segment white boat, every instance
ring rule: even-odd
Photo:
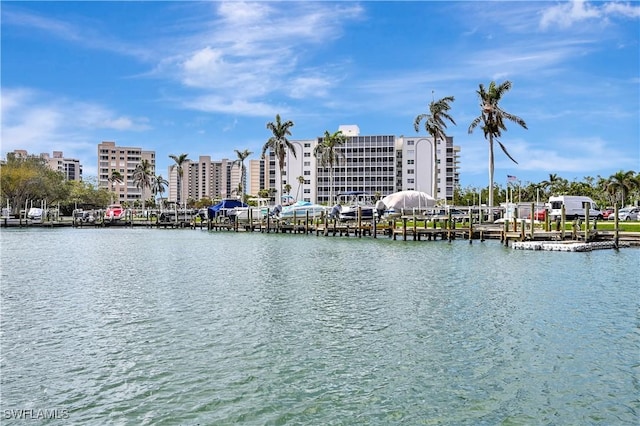
[[[266,217],[269,211],[269,199],[265,198],[257,198],[256,201],[257,205],[253,206],[237,207],[230,211],[228,215],[231,219],[236,221],[240,223],[244,223],[249,222],[249,217],[253,220],[261,220]]]
[[[42,222],[43,220],[44,213],[44,209],[41,208],[37,208],[31,207],[27,214],[27,218],[32,220],[36,222]]]
[[[434,208],[436,201],[431,195],[420,191],[412,190],[404,190],[386,196],[381,200],[387,212],[390,216],[408,214],[423,214],[429,208]]]
[[[375,214],[375,208],[373,202],[373,197],[368,193],[361,191],[350,191],[346,192],[340,193],[337,196],[337,203],[331,210],[330,216],[336,217],[342,221],[355,220],[357,219],[359,213],[362,220],[372,220]]]
[[[306,201],[298,201],[290,205],[284,207],[276,206],[272,215],[280,219],[290,219],[295,216],[298,219],[304,219],[308,216],[310,218],[318,218],[328,213],[329,209],[327,206],[316,204]]]
[[[104,218],[105,220],[112,221],[119,220],[125,217],[126,211],[121,205],[117,204],[109,205],[105,211]]]

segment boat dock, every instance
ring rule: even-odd
[[[597,229],[597,222],[574,222],[569,230],[563,228],[551,229],[551,223],[538,223],[522,220],[497,224],[450,220],[430,221],[424,217],[406,216],[382,220],[364,220],[342,221],[325,216],[321,219],[299,218],[284,220],[269,218],[247,222],[232,222],[225,218],[218,218],[206,221],[186,220],[161,222],[157,220],[109,221],[100,220],[91,223],[71,220],[37,222],[25,219],[11,219],[3,218],[0,222],[0,227],[31,227],[124,228],[197,229],[211,231],[277,233],[284,233],[323,236],[386,238],[405,241],[411,240],[442,241],[465,240],[471,243],[475,240],[500,240],[503,244],[517,249],[540,250],[585,251],[585,246],[571,246],[570,243],[583,244],[609,242],[611,247],[630,246],[640,247],[640,232],[623,231],[618,229],[608,230]],[[605,243],[601,248],[610,248]]]

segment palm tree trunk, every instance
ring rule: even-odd
[[[437,179],[438,175],[437,158],[437,139],[438,138],[434,137],[433,146],[433,161],[434,159],[433,166],[433,191],[432,195],[434,199],[438,200],[438,193],[437,189],[438,189]]]
[[[282,164],[279,159],[280,179],[279,185],[280,187],[280,191],[278,195],[277,196],[279,197],[276,202],[276,204],[282,204],[282,198],[284,194],[283,189],[283,168],[284,170],[283,164]]]
[[[489,137],[489,187],[488,204],[489,208],[494,206],[494,190],[493,192],[494,184],[494,160],[493,141],[493,137],[491,134]],[[489,211],[492,213],[492,210]]]
[[[329,172],[330,170],[330,188],[329,195],[328,206],[332,206],[333,193],[334,179],[334,171],[333,166],[331,166]]]

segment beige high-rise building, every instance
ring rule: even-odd
[[[41,153],[38,157],[44,160],[50,169],[61,172],[64,174],[66,180],[82,181],[82,166],[78,159],[70,158],[65,158],[62,151],[53,151],[53,155],[49,155],[48,153]],[[14,150],[13,155],[17,158],[25,158],[30,156],[26,150]]]
[[[141,189],[137,187],[133,179],[133,174],[138,164],[144,159],[148,160],[152,168],[151,173],[155,175],[155,166],[156,162],[155,155],[155,151],[148,151],[138,147],[129,147],[117,146],[115,142],[109,141],[104,141],[98,145],[98,186],[107,188],[111,191],[115,191],[116,197],[114,201],[121,203],[126,202],[131,206],[136,201],[147,200],[153,196],[151,189],[147,188]],[[122,182],[110,182],[113,171],[118,171],[122,177]]]
[[[45,159],[51,169],[62,172],[67,180],[82,181],[82,167],[78,159],[69,158],[65,158],[62,151],[53,151],[53,155],[51,156],[47,153],[41,154],[41,157]]]
[[[266,161],[261,159],[256,160],[249,160],[247,169],[248,189],[248,193],[256,198],[260,190],[269,188],[268,181],[269,174],[267,168],[265,167]]]
[[[169,183],[168,202],[174,202],[178,201],[182,205],[206,198],[214,200],[230,197],[240,197],[239,185],[241,178],[241,168],[230,159],[212,160],[210,156],[199,156],[198,161],[187,159],[182,165],[182,173],[179,197],[178,193],[178,168],[176,164],[170,165],[168,169]]]

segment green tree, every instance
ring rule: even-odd
[[[168,156],[176,162],[170,166],[172,171],[176,169],[177,183],[177,192],[176,203],[178,207],[182,200],[182,180],[184,169],[184,165],[187,161],[191,161],[188,158],[188,154],[184,153],[176,156],[172,154]]]
[[[113,193],[111,194],[115,193],[116,189],[115,188],[116,183],[122,183],[124,179],[123,178],[122,174],[118,171],[117,170],[113,170],[111,174],[108,178],[108,182],[111,183]],[[111,202],[112,205],[114,203],[113,196],[112,194]],[[118,197],[118,202],[119,200],[119,195]]]
[[[471,134],[476,127],[481,124],[485,139],[489,141],[489,198],[488,203],[489,207],[493,207],[494,199],[493,191],[494,181],[494,153],[493,146],[495,141],[499,144],[504,153],[515,163],[518,164],[516,160],[509,154],[506,148],[498,138],[502,137],[502,132],[507,130],[504,119],[514,122],[527,130],[526,122],[521,118],[505,111],[501,108],[499,104],[504,94],[511,89],[512,85],[510,81],[506,81],[497,86],[493,80],[489,85],[488,90],[485,90],[484,84],[480,84],[477,93],[480,101],[481,115],[475,118],[469,126],[468,133]]]
[[[620,170],[608,178],[607,191],[615,196],[616,201],[619,201],[623,207],[626,205],[629,193],[636,187],[637,183],[635,179],[635,173],[632,171],[625,171]]]
[[[163,196],[162,196],[165,189],[169,184],[169,182],[160,175],[159,175],[152,177],[151,184],[151,190],[155,198],[159,192],[162,201]]]
[[[135,169],[133,173],[133,180],[137,188],[141,189],[142,206],[142,210],[145,211],[145,201],[144,197],[146,188],[151,188],[154,176],[154,172],[153,167],[150,161],[146,159],[142,159],[140,163],[136,165]]]
[[[233,162],[232,166],[236,166],[240,167],[241,173],[239,188],[240,195],[240,199],[244,202],[246,197],[245,196],[246,190],[245,186],[246,182],[246,169],[244,161],[253,153],[246,149],[242,151],[234,150],[238,158]]]
[[[329,169],[329,194],[328,205],[332,205],[334,184],[334,167],[339,164],[340,158],[345,158],[343,150],[339,149],[349,138],[340,131],[338,131],[331,134],[326,130],[322,139],[316,146],[314,149],[314,155],[319,162],[320,166]]]
[[[296,200],[299,200],[300,194],[300,192],[305,181],[304,176],[298,176],[297,179],[298,183],[298,187],[296,195]]]
[[[66,195],[64,175],[60,172],[50,169],[44,160],[36,156],[16,157],[14,153],[8,153],[6,162],[0,165],[0,183],[3,205],[8,201],[13,213],[17,214],[29,200],[45,200],[49,203],[61,200]]]
[[[438,140],[446,141],[447,136],[445,130],[447,127],[446,120],[455,125],[454,119],[450,116],[448,112],[451,108],[450,103],[455,101],[454,96],[448,96],[436,101],[432,101],[429,106],[429,113],[419,114],[414,121],[414,130],[419,133],[420,124],[424,119],[424,126],[427,133],[433,138],[433,142],[432,146],[433,154],[432,196],[436,199],[438,198],[438,167],[437,148]]]
[[[272,132],[272,135],[263,146],[262,151],[261,158],[265,158],[266,151],[269,150],[274,153],[278,161],[278,165],[280,176],[280,198],[283,194],[283,184],[284,163],[287,151],[291,151],[292,155],[296,158],[295,146],[286,137],[291,135],[290,128],[294,126],[293,122],[289,120],[282,122],[279,114],[277,114],[275,122],[271,122],[267,123],[266,128]]]

